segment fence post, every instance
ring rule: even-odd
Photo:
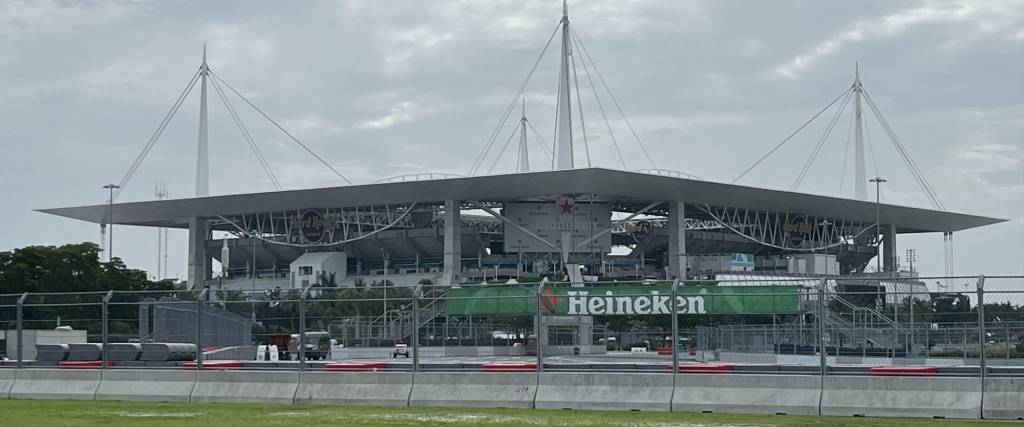
[[[825,327],[824,323],[825,307],[825,287],[828,279],[823,279],[819,282],[818,297],[818,314],[817,318],[818,326],[818,337],[820,373],[823,382],[827,371],[827,353],[825,345]]]
[[[677,277],[673,282],[671,289],[671,318],[672,338],[670,342],[672,346],[672,373],[674,374],[678,374],[678,336],[679,332],[678,327],[678,306],[677,302],[678,292],[678,286],[680,281]],[[675,384],[675,375],[673,377],[673,387]]]
[[[27,299],[29,294],[26,292],[21,295],[17,301],[16,310],[17,347],[16,351],[17,361],[16,365],[18,369],[22,368],[23,356],[23,307],[24,303]]]
[[[203,368],[202,334],[202,304],[207,295],[209,290],[208,288],[204,288],[197,297],[196,304],[196,319],[195,330],[196,334],[195,339],[197,351],[196,358],[196,367],[197,371],[202,370]]]
[[[299,341],[298,345],[299,369],[300,373],[305,370],[306,357],[305,350],[306,346],[305,303],[309,291],[313,284],[302,289],[299,296]]]
[[[539,373],[543,371],[543,364],[542,337],[543,327],[542,304],[543,290],[545,286],[545,282],[541,282],[537,287],[536,296],[536,312],[535,331],[536,339],[537,371]]]
[[[412,318],[412,333],[410,338],[412,347],[412,371],[417,373],[419,362],[419,340],[418,338],[420,330],[419,321],[419,305],[422,292],[422,284],[418,284],[413,292],[412,299],[412,309],[413,313]]]
[[[109,320],[109,303],[113,296],[114,292],[115,291],[111,290],[102,298],[101,314],[102,320],[101,353],[101,369],[106,369],[109,358],[108,352],[109,332],[109,328],[108,324]]]
[[[986,354],[986,335],[985,320],[984,297],[984,288],[985,276],[983,275],[979,277],[977,284],[978,312],[979,334],[979,366],[983,383],[986,376],[987,365]]]

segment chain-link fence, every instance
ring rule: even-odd
[[[447,286],[374,282],[345,287],[247,291],[228,290],[67,293],[0,295],[0,351],[10,366],[50,366],[64,362],[110,362],[102,367],[166,366],[170,363],[230,362],[262,369],[321,369],[330,364],[371,364],[385,370],[473,369],[492,364],[515,364],[524,369],[585,369],[669,371],[668,367],[690,364],[753,364],[803,367],[825,373],[848,366],[919,366],[971,368],[977,373],[1024,365],[1024,277],[911,277],[874,275],[854,277],[563,283],[540,282]],[[173,348],[192,349],[174,357]],[[147,355],[160,348],[163,356]]]

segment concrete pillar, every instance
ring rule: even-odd
[[[443,265],[443,283],[449,285],[458,285],[461,272],[461,261],[462,257],[461,246],[461,237],[462,233],[461,226],[460,201],[452,200],[446,200],[445,206],[444,254]]]
[[[883,271],[891,272],[892,271],[896,271],[896,248],[896,227],[893,225],[884,225],[882,226],[883,260]]]
[[[687,266],[685,240],[685,209],[684,202],[680,201],[674,201],[669,203],[669,225],[668,229],[669,237],[668,260],[668,272],[669,278],[677,277],[682,278],[686,278]]]
[[[188,289],[203,289],[205,283],[211,272],[211,265],[210,261],[211,257],[207,254],[206,247],[206,241],[209,240],[210,233],[209,224],[206,219],[198,218],[189,218],[189,225],[188,248],[188,268],[187,283]]]

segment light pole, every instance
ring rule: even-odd
[[[107,252],[108,258],[108,262],[112,261],[113,255],[112,247],[113,237],[113,231],[112,216],[113,210],[112,206],[113,202],[113,191],[120,188],[120,186],[115,184],[107,184],[101,188],[109,190],[108,207],[108,216],[107,221],[109,229],[109,238]]]
[[[876,240],[881,232],[880,227],[880,183],[887,182],[886,180],[877,176],[868,181],[876,184],[876,221],[875,228]],[[876,254],[876,272],[877,270],[879,280],[876,286],[876,307],[880,310],[883,305],[881,299],[881,274],[882,269],[881,264],[881,259],[882,255],[880,252]],[[878,251],[879,245],[876,245],[876,252]]]
[[[387,324],[387,283],[388,263],[388,259],[385,248],[381,248],[382,257],[384,265],[383,272],[383,311],[382,316],[384,321],[385,327]]]

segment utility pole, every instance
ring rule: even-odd
[[[112,206],[113,202],[113,194],[114,190],[120,188],[120,186],[113,184],[107,184],[101,188],[109,190],[107,223],[109,228],[108,238],[109,238],[107,250],[108,262],[112,261],[113,257],[113,226],[112,222],[113,208]]]

